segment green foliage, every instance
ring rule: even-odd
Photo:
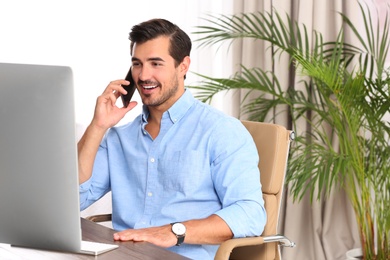
[[[198,90],[197,97],[207,103],[219,92],[245,88],[248,93],[256,93],[256,98],[249,100],[248,95],[244,99],[243,112],[249,116],[250,120],[263,121],[277,108],[283,108],[291,117],[295,130],[298,122],[306,122],[309,131],[299,133],[292,147],[287,180],[290,184],[293,197],[299,200],[308,192],[312,199],[320,199],[337,186],[345,189],[354,208],[360,230],[363,250],[365,259],[390,259],[390,214],[388,209],[390,205],[390,124],[382,119],[390,110],[390,74],[385,65],[385,59],[389,49],[389,21],[387,17],[383,31],[375,30],[371,15],[360,6],[365,32],[360,32],[344,14],[340,14],[345,24],[356,36],[360,46],[344,42],[344,33],[342,28],[334,41],[324,42],[320,32],[312,32],[314,40],[310,41],[309,33],[304,25],[300,26],[288,16],[284,19],[275,11],[271,13],[253,13],[228,16],[211,16],[208,20],[211,26],[200,26],[196,33],[201,35],[200,41],[204,47],[236,39],[250,38],[270,43],[274,46],[273,55],[287,53],[291,58],[291,63],[297,75],[302,76],[303,90],[296,90],[292,85],[285,91],[281,86],[276,76],[271,72],[256,68],[241,67],[241,71],[230,78],[214,78],[203,75],[204,81],[198,86],[189,86]],[[377,251],[375,251],[375,239],[377,243]]]

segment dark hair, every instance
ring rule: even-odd
[[[129,38],[131,42],[130,49],[132,54],[133,50],[134,43],[143,43],[161,36],[165,36],[169,37],[170,41],[169,53],[175,61],[175,65],[176,67],[182,62],[185,57],[190,55],[192,44],[190,39],[188,35],[176,25],[164,19],[152,19],[133,26],[129,34]]]

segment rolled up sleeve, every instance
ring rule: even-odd
[[[222,127],[218,127],[215,138],[216,156],[212,166],[213,177],[216,191],[222,203],[222,209],[215,213],[223,219],[228,225],[232,231],[235,237],[258,236],[263,232],[266,221],[266,215],[261,188],[260,177],[258,166],[259,159],[257,149],[252,138],[243,125],[239,122],[235,125]],[[217,136],[224,136],[223,141]]]

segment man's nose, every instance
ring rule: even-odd
[[[138,76],[139,80],[143,81],[147,81],[147,80],[151,79],[151,70],[144,66],[144,67],[141,68],[139,73]]]

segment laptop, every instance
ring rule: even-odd
[[[10,244],[14,246],[97,255],[104,252],[117,248],[117,245],[81,241],[81,230],[79,202],[76,134],[74,106],[73,76],[71,68],[64,66],[56,66],[0,63],[0,243]]]

